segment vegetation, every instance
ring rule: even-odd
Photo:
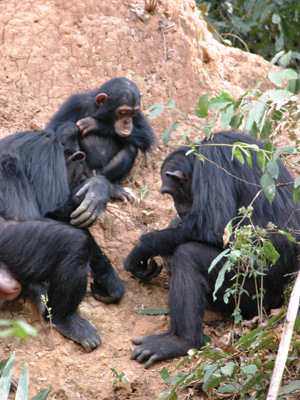
[[[283,51],[282,55],[278,60],[279,65],[283,67],[300,67],[300,55],[299,50],[300,32],[298,28],[298,24],[300,11],[300,4],[298,0],[229,0],[222,2],[215,0],[209,1],[195,0],[198,8],[207,21],[209,29],[217,40],[227,43],[246,51],[261,55],[264,59],[271,60],[278,52]]]
[[[9,358],[1,361],[0,364],[0,388],[1,400],[7,400],[12,387],[16,391],[15,400],[28,400],[28,371],[24,363],[18,384],[13,378],[13,372],[15,360],[14,352]],[[21,338],[25,338],[31,335],[35,336],[37,333],[35,329],[22,320],[14,320],[12,321],[0,320],[0,326],[9,327],[5,330],[0,332],[0,337],[5,337],[10,335],[17,336]],[[31,400],[46,400],[51,389],[51,387],[49,387],[32,398]]]

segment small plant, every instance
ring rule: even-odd
[[[229,246],[213,262],[209,269],[209,273],[224,256],[227,260],[219,272],[213,295],[214,300],[216,300],[216,293],[223,284],[225,279],[233,282],[231,287],[225,290],[224,301],[227,304],[231,295],[234,299],[235,309],[233,313],[234,323],[237,324],[242,320],[240,306],[242,295],[250,296],[257,301],[257,313],[260,323],[262,323],[264,312],[263,305],[264,291],[263,278],[267,269],[272,268],[280,256],[269,239],[272,234],[280,234],[285,236],[292,242],[296,241],[290,234],[275,228],[274,224],[269,223],[265,229],[258,226],[254,226],[251,218],[253,210],[252,205],[247,208],[240,208],[239,213],[242,217],[233,229],[232,220],[227,224],[223,238],[224,246]],[[249,293],[245,288],[245,283],[247,279],[253,279],[255,283],[255,293]],[[244,220],[249,221],[249,225],[240,225]],[[230,278],[226,277],[226,273],[230,273]]]
[[[11,387],[15,389],[16,393],[15,400],[27,400],[28,396],[28,372],[25,363],[21,372],[19,383],[16,382],[13,378],[13,372],[15,360],[14,352],[9,358],[0,362],[0,394],[1,400],[7,400],[8,398]],[[9,326],[11,327],[1,332],[0,333],[0,337],[5,337],[10,335],[17,336],[21,338],[25,338],[31,335],[35,337],[37,333],[36,329],[27,324],[25,321],[17,320],[8,321],[4,320],[0,320],[0,326]],[[51,388],[51,386],[32,398],[31,400],[46,400]]]
[[[177,369],[194,360],[199,360],[194,367],[189,367],[189,373],[178,372],[177,376],[170,375],[167,369],[160,370],[160,376],[169,386],[159,396],[157,400],[177,400],[177,392],[180,388],[188,386],[204,392],[211,398],[216,395],[220,398],[225,398],[245,400],[265,400],[273,368],[280,339],[280,331],[277,324],[282,320],[286,310],[282,309],[278,315],[272,317],[265,326],[261,326],[241,337],[236,344],[217,347],[208,342],[200,351],[190,350],[188,356],[175,368]],[[299,396],[300,390],[300,382],[297,371],[300,367],[298,354],[300,343],[296,341],[300,321],[298,317],[293,336],[294,341],[293,348],[288,359],[289,368],[284,377],[284,384],[279,391],[277,399],[281,400],[291,396]]]
[[[118,373],[115,367],[114,368],[110,368],[111,370],[110,376],[113,378],[114,378],[113,385],[117,384],[118,382],[126,384],[129,383],[129,379],[128,378],[124,372]]]

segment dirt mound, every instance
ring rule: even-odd
[[[200,95],[207,93],[217,94],[222,89],[236,96],[248,88],[268,69],[268,63],[258,57],[225,47],[215,42],[207,31],[205,22],[199,17],[193,1],[161,0],[153,14],[144,13],[144,1],[88,0],[70,0],[66,2],[58,0],[1,0],[0,5],[0,80],[0,137],[19,130],[44,127],[50,117],[70,94],[97,87],[110,78],[125,76],[136,82],[143,95],[143,110],[158,102],[165,104],[169,98],[175,99],[177,108],[186,114],[192,114]],[[168,316],[144,316],[137,313],[144,308],[165,308],[168,291],[163,287],[169,276],[164,272],[147,287],[141,285],[123,270],[123,260],[142,233],[165,227],[175,214],[171,200],[158,194],[160,183],[159,170],[163,160],[174,144],[164,149],[161,140],[162,133],[172,120],[166,113],[151,122],[158,136],[158,146],[151,157],[138,159],[126,184],[134,192],[139,200],[132,205],[114,203],[91,231],[118,271],[127,288],[124,300],[118,305],[104,305],[94,300],[89,291],[81,307],[81,314],[97,326],[103,341],[101,347],[88,355],[78,346],[45,326],[33,305],[27,298],[8,304],[2,311],[2,318],[24,318],[39,330],[38,337],[22,341],[15,338],[1,339],[0,360],[16,351],[16,375],[18,377],[25,357],[30,373],[30,397],[51,384],[55,399],[124,399],[133,398],[154,399],[165,386],[157,372],[163,367],[173,368],[179,360],[161,363],[146,372],[137,362],[128,360],[133,348],[129,338],[164,331],[168,326]],[[112,367],[118,374],[125,373],[131,383],[113,385]],[[142,189],[148,189],[146,196],[142,196]]]

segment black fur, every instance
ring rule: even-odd
[[[48,293],[48,306],[52,308],[53,322],[61,333],[79,343],[89,351],[100,345],[101,339],[93,326],[79,316],[76,311],[86,291],[88,269],[91,268],[94,279],[93,287],[96,294],[100,299],[106,302],[118,301],[124,295],[124,286],[110,263],[87,230],[79,230],[66,223],[56,221],[56,210],[64,210],[59,217],[64,220],[69,220],[68,214],[78,205],[72,199],[73,187],[81,180],[77,175],[74,183],[71,173],[68,183],[68,168],[72,169],[74,165],[67,165],[63,147],[59,139],[53,133],[44,131],[28,131],[16,133],[0,140],[0,260],[20,283],[25,291],[35,298],[46,320],[47,313],[40,304],[40,295]],[[71,206],[65,207],[66,202]],[[51,219],[46,217],[52,215]]]
[[[108,180],[113,183],[122,182],[129,173],[133,165],[139,149],[143,152],[147,152],[151,150],[155,143],[155,137],[151,128],[142,112],[138,111],[133,118],[133,129],[130,135],[125,138],[120,136],[115,132],[114,125],[116,117],[115,112],[118,107],[124,105],[135,107],[140,105],[140,94],[136,85],[127,78],[119,77],[106,82],[100,88],[70,96],[50,120],[47,129],[51,129],[55,130],[64,123],[69,121],[75,123],[79,120],[88,117],[93,117],[97,123],[97,129],[83,137],[80,137],[80,149],[87,155],[87,164],[91,169],[95,169],[97,173],[105,175]],[[99,93],[106,93],[108,96],[108,100],[102,107],[98,107],[95,100]],[[121,189],[113,186],[112,191]]]
[[[171,274],[169,301],[171,323],[168,333],[135,339],[134,343],[139,345],[134,352],[132,358],[142,362],[148,359],[147,368],[155,361],[185,354],[191,348],[200,348],[202,344],[202,323],[204,311],[207,304],[224,313],[232,313],[234,305],[232,298],[227,305],[222,299],[226,288],[231,286],[230,276],[226,275],[226,281],[217,294],[217,301],[213,303],[212,298],[217,275],[224,262],[219,263],[209,275],[208,269],[212,261],[224,250],[222,238],[226,224],[238,214],[238,209],[243,206],[247,207],[260,189],[260,179],[262,174],[256,160],[256,155],[252,151],[253,168],[241,164],[235,157],[232,161],[232,147],[210,145],[215,144],[232,144],[236,142],[259,143],[247,135],[228,132],[219,132],[210,142],[202,141],[203,147],[199,147],[199,153],[222,168],[218,168],[208,161],[202,162],[192,154],[186,155],[188,147],[181,147],[171,153],[166,159],[161,170],[162,185],[161,192],[171,194],[179,216],[169,228],[143,235],[125,261],[125,268],[140,278],[147,279],[147,259],[157,255],[166,256]],[[299,245],[290,242],[286,237],[275,234],[270,238],[281,257],[270,269],[264,279],[264,308],[268,311],[281,305],[284,286],[290,278],[285,276],[298,270],[299,266],[298,256],[300,252]],[[262,192],[255,201],[252,218],[254,225],[266,227],[268,222],[274,222],[279,229],[290,230],[300,230],[300,221],[299,204],[293,205],[293,184],[278,187],[274,201],[271,205]],[[242,296],[241,309],[242,315],[248,319],[257,313],[256,301],[251,298],[255,293],[254,282],[249,279],[245,287],[251,296]],[[293,183],[293,178],[280,161],[280,173],[277,183]]]

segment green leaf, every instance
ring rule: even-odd
[[[233,147],[232,151],[233,155],[232,153],[232,159],[234,155],[241,163],[242,164],[244,164],[244,158],[239,148],[234,146]]]
[[[274,154],[273,159],[275,161],[278,159],[282,150],[282,147],[279,147]]]
[[[28,371],[25,365],[23,365],[23,366],[20,377],[16,394],[15,399],[16,400],[23,400],[28,398]]]
[[[160,103],[157,103],[157,104],[150,106],[149,109],[151,112],[149,116],[149,119],[151,119],[155,118],[161,114],[164,110],[164,105]]]
[[[218,96],[220,97],[216,97],[209,100],[208,105],[210,108],[217,109],[221,109],[229,104],[234,102],[234,100],[228,97],[222,96]]]
[[[265,152],[262,150],[261,150],[257,152],[257,161],[260,168],[262,172],[265,172],[266,168],[266,166],[269,161],[268,157],[267,157]]]
[[[51,385],[50,387],[44,390],[32,398],[31,400],[46,400],[51,389]]]
[[[210,266],[208,270],[208,273],[210,273],[215,266],[224,256],[230,252],[230,249],[227,249],[225,250],[218,255],[213,261]]]
[[[146,309],[139,312],[139,314],[146,315],[165,315],[169,314],[169,310],[167,309],[162,308],[159,308],[155,309]]]
[[[206,95],[201,96],[198,103],[198,110],[195,110],[195,114],[200,118],[206,118],[208,115],[208,104],[209,94],[204,94]]]
[[[297,201],[299,196],[299,191],[300,187],[296,188],[294,188],[293,195],[293,201],[295,205]]]
[[[292,393],[296,390],[299,390],[300,388],[300,380],[298,380],[291,382],[291,383],[280,388],[278,392],[278,395],[282,396],[283,395],[287,395]]]
[[[296,243],[297,241],[290,233],[280,230],[278,230],[278,233],[287,237],[292,243]]]
[[[224,264],[219,272],[215,285],[215,288],[213,294],[213,300],[216,301],[217,299],[216,294],[217,292],[223,284],[225,278],[225,274],[230,266],[229,260],[228,262],[227,260],[225,264]]]
[[[263,248],[265,253],[267,257],[272,263],[273,265],[279,259],[280,255],[276,250],[271,242],[267,241],[264,241],[263,244]]]
[[[280,87],[282,86],[282,79],[288,79],[286,80],[293,79],[291,80],[298,79],[298,75],[297,72],[291,69],[284,69],[273,72],[270,72],[268,76],[271,82]]]
[[[24,321],[20,320],[0,320],[0,326],[11,326],[11,328],[0,332],[0,337],[5,337],[9,335],[12,335],[17,336],[21,338],[25,338],[31,335],[36,337],[37,333],[37,332],[35,328],[31,327],[29,324]]]
[[[256,126],[260,126],[261,122],[263,119],[268,110],[268,106],[262,102],[260,101],[255,101],[253,105],[248,114],[245,120],[244,130],[250,134],[250,131],[255,127],[254,123]]]
[[[170,107],[174,107],[175,106],[175,102],[174,99],[170,98],[167,103],[167,106]]]
[[[300,90],[300,78],[296,78],[298,79],[289,79],[286,86],[286,90],[295,94],[298,94]]]
[[[273,131],[272,120],[267,118],[265,118],[262,122],[260,129],[261,129],[260,134],[261,139],[263,140],[267,140]]]
[[[163,133],[163,137],[162,138],[164,146],[166,146],[169,140],[170,136],[173,131],[177,129],[177,128],[180,124],[180,122],[176,121],[174,122],[173,122],[171,126]]]
[[[241,126],[243,118],[243,114],[241,110],[240,112],[239,112],[231,118],[229,125],[231,126],[231,128],[236,130]]]
[[[248,374],[252,374],[252,375],[256,373],[257,371],[257,366],[254,364],[250,365],[243,365],[241,366],[241,370],[248,375]]]
[[[275,179],[277,179],[279,175],[279,169],[278,165],[276,161],[271,161],[267,163],[267,169],[271,176]]]
[[[14,352],[9,359],[7,361],[4,369],[1,376],[0,381],[0,390],[1,398],[6,399],[7,399],[9,394],[11,384],[12,376],[13,378],[14,360],[15,362],[14,356]]]
[[[220,387],[216,392],[219,393],[234,393],[236,390],[235,386],[232,384],[227,384],[225,385]]]
[[[231,105],[223,111],[221,118],[221,125],[223,129],[226,129],[228,126],[232,118],[234,112],[233,107],[233,105]]]
[[[221,373],[228,376],[232,376],[233,372],[235,368],[235,363],[231,361],[232,362],[227,362],[224,367],[221,368]]]
[[[204,384],[202,389],[205,391],[208,389],[211,389],[216,387],[220,385],[220,383],[226,378],[222,377],[218,377],[216,378],[215,378],[211,380]]]
[[[159,371],[159,374],[164,381],[169,384],[175,384],[180,380],[183,378],[179,377],[175,377],[170,375],[168,370],[167,368],[163,368],[163,369]]]
[[[294,182],[294,187],[297,188],[300,186],[300,176],[297,176]]]
[[[287,145],[288,146],[283,146],[282,148],[284,153],[289,154],[296,154],[297,152],[297,151],[294,147]]]
[[[266,173],[261,177],[260,182],[262,187],[265,194],[265,195],[271,204],[274,199],[275,195],[275,185],[274,181],[272,177],[269,173]]]
[[[288,98],[292,97],[293,95],[293,93],[292,93],[287,90],[281,89],[272,89],[274,90],[270,90],[266,91],[260,99],[263,100],[267,98],[268,98],[274,102]]]

